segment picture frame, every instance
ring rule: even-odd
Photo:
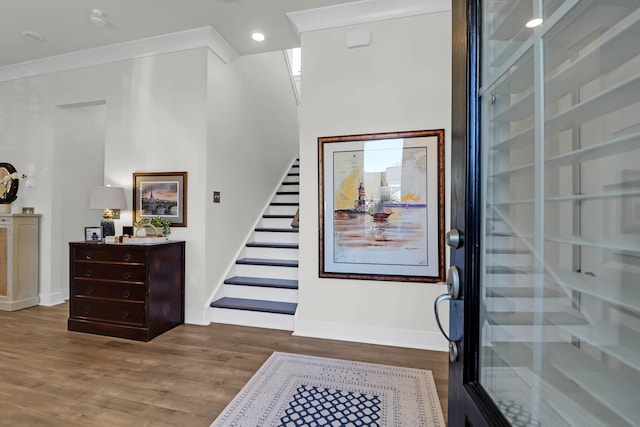
[[[318,138],[319,220],[319,278],[332,278],[416,282],[441,282],[445,279],[444,219],[445,186],[444,171],[444,129],[323,137]]]
[[[170,221],[172,227],[187,227],[187,172],[134,172],[133,177],[133,223],[145,218],[152,218],[157,216]]]
[[[84,227],[84,238],[85,242],[96,243],[101,243],[103,240],[103,230],[101,226],[95,227]]]

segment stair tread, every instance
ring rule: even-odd
[[[525,325],[530,326],[534,325],[535,319],[535,313],[531,312],[489,312],[487,315],[487,320],[489,324],[506,326],[511,325]],[[573,313],[567,312],[548,312],[543,314],[543,325],[578,325],[588,323],[584,317],[577,312]]]
[[[255,231],[260,232],[290,232],[297,233],[299,229],[291,228],[268,228],[260,227],[255,229]]]
[[[299,176],[299,173],[288,173],[287,176]]]
[[[298,249],[299,245],[295,243],[283,243],[261,242],[249,242],[245,245],[248,247],[266,248],[289,249]]]
[[[533,274],[533,268],[529,266],[487,266],[486,270],[487,274]]]
[[[294,215],[281,215],[269,214],[265,214],[264,216],[263,214],[263,218],[268,219],[293,219],[294,217]]]
[[[299,203],[297,202],[272,202],[271,201],[270,206],[299,206]]]
[[[487,249],[486,253],[493,254],[531,254],[531,251],[526,249],[509,249],[497,248]]]
[[[236,264],[251,265],[276,266],[291,267],[298,267],[298,260],[277,259],[255,258],[244,258],[236,260]]]
[[[532,298],[537,297],[540,293],[540,291],[533,287],[492,287],[486,287],[486,296],[489,297],[520,298]],[[546,298],[559,297],[564,295],[560,290],[548,287],[542,288],[542,297]]]
[[[277,190],[276,195],[298,195],[300,194],[299,191],[278,191]]]
[[[299,182],[282,182],[282,185],[299,185]]]
[[[238,298],[224,297],[213,302],[209,305],[214,308],[223,308],[261,312],[294,315],[297,307],[297,303],[291,303],[275,301],[258,300]]]
[[[262,287],[266,287],[288,289],[298,289],[298,280],[286,279],[278,279],[257,277],[239,276],[235,276],[225,280],[224,284],[238,285]]]

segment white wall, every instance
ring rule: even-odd
[[[83,229],[82,223],[88,226],[97,226],[102,216],[102,210],[90,209],[88,202],[92,186],[102,186],[104,179],[105,153],[105,133],[106,105],[101,102],[96,104],[76,104],[55,108],[53,112],[53,143],[55,147],[52,162],[55,166],[51,172],[55,182],[62,183],[63,188],[55,192],[51,208],[52,215],[51,222],[57,225],[52,228],[51,240],[52,246],[50,251],[52,264],[59,266],[59,277],[54,282],[63,284],[69,281],[69,249],[68,242],[78,240],[78,232]],[[64,288],[63,297],[68,298],[68,293]]]
[[[420,348],[445,350],[447,346],[435,323],[432,304],[437,296],[445,292],[445,286],[436,284],[328,279],[318,277],[318,195],[317,138],[324,136],[445,128],[446,164],[449,165],[451,61],[451,12],[443,12],[360,25],[302,33],[302,94],[300,112],[301,208],[299,289],[299,302],[294,334]],[[345,34],[357,30],[370,31],[371,46],[351,49],[345,47]],[[445,194],[449,194],[449,176],[447,172]],[[447,319],[447,307],[443,306],[443,322]],[[447,219],[449,214],[447,199]]]
[[[293,93],[286,97],[282,82],[288,80],[281,53],[239,59],[226,65],[205,47],[185,51],[110,63],[0,83],[0,158],[28,174],[34,186],[30,188],[22,185],[12,212],[19,212],[23,206],[33,206],[41,215],[41,263],[40,298],[43,305],[58,304],[68,297],[68,279],[65,272],[66,258],[60,253],[70,236],[61,234],[60,229],[69,217],[62,201],[74,196],[88,208],[90,187],[95,184],[95,170],[104,171],[104,184],[124,187],[129,209],[122,211],[121,219],[116,221],[116,232],[131,224],[132,190],[132,173],[138,171],[188,171],[188,207],[187,228],[172,228],[171,239],[186,240],[186,322],[209,323],[207,301],[231,261],[224,258],[241,245],[250,225],[256,220],[297,150],[296,114]],[[79,105],[101,105],[101,118],[88,130],[88,119],[60,117],[60,106]],[[101,142],[92,161],[102,163],[91,170],[87,166],[87,152],[65,142],[65,135],[81,135]],[[83,240],[83,226],[99,224],[100,212],[94,210],[92,223],[75,215],[76,240]],[[256,90],[255,85],[263,77],[272,83],[270,91]],[[221,205],[212,206],[211,191],[223,190]],[[66,171],[60,173],[62,158]],[[272,103],[260,97],[273,97]],[[78,192],[84,183],[86,191]]]
[[[99,103],[104,104],[104,122],[99,125],[104,147],[95,157],[104,159],[104,184],[123,186],[131,209],[132,171],[189,171],[189,209],[195,213],[189,216],[189,228],[181,229],[174,228],[171,237],[188,241],[188,249],[203,246],[204,237],[201,231],[206,219],[196,212],[203,212],[206,176],[206,48],[186,51],[82,68],[1,83],[3,115],[9,119],[3,122],[0,137],[3,146],[8,142],[11,150],[2,156],[33,177],[34,188],[22,189],[12,211],[18,212],[22,206],[34,206],[37,212],[43,214],[41,225],[41,267],[40,294],[41,304],[49,305],[59,303],[68,297],[68,278],[63,278],[64,257],[60,256],[60,231],[66,215],[62,201],[73,188],[85,183],[87,191],[76,195],[88,206],[88,189],[96,184],[91,172],[83,167],[87,153],[73,148],[64,142],[63,135],[73,133],[79,125],[59,118],[58,107],[67,105]],[[187,261],[187,290],[200,287],[203,280],[205,263],[196,249]],[[93,223],[78,223],[76,240],[83,240],[83,226],[100,224],[100,212],[96,212]],[[80,165],[71,173],[59,174],[59,159],[65,159],[65,166]],[[116,223],[117,232],[123,224],[131,224],[130,209]],[[187,306],[201,303],[189,298],[192,293],[187,291]],[[20,145],[12,146],[12,141],[19,141]]]

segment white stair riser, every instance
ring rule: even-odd
[[[486,298],[485,303],[488,311],[494,312],[535,311],[538,301],[532,298]],[[563,312],[571,310],[571,301],[566,298],[544,298],[544,310],[550,312]]]
[[[489,343],[494,341],[499,342],[540,342],[571,342],[571,337],[567,332],[563,331],[560,327],[551,325],[538,327],[524,325],[489,325],[485,324],[483,331],[483,343]]]
[[[299,183],[299,176],[295,175],[291,175],[293,176],[286,176],[283,182],[292,182]]]
[[[297,203],[299,200],[299,195],[297,194],[290,195],[288,194],[277,194],[272,200],[272,202],[281,203]]]
[[[225,284],[223,290],[224,296],[226,297],[250,299],[296,303],[298,302],[297,293],[297,289],[284,289],[253,286],[229,285]]]
[[[234,276],[259,277],[265,278],[286,279],[298,280],[298,269],[291,267],[262,266],[258,265],[254,265],[236,264],[232,270],[236,270]]]
[[[263,218],[261,227],[266,228],[283,228],[287,229],[291,228],[291,224],[294,218]]]
[[[267,248],[250,247],[246,247],[243,253],[242,258],[259,258],[274,259],[299,260],[299,253],[298,249]]]
[[[522,287],[533,287],[534,285],[535,279],[533,275],[521,274],[491,274],[487,275],[484,284],[499,287],[505,286]]]
[[[255,231],[253,241],[259,242],[278,243],[298,243],[299,236],[297,232],[265,232]]]
[[[516,250],[529,249],[526,245],[524,240],[516,237],[504,236],[488,236],[486,243],[486,247],[498,249],[509,249]],[[533,242],[527,242],[531,244]]]
[[[283,330],[294,331],[294,315],[289,315],[238,310],[215,308],[211,308],[210,319],[212,322],[238,325]]]
[[[288,184],[286,185],[281,185],[278,190],[278,191],[293,192],[291,191],[299,192],[300,188],[299,189],[299,185]]]
[[[279,215],[295,215],[295,214],[298,209],[298,205],[293,205],[291,206],[271,206],[267,209],[266,214]]]
[[[486,254],[486,265],[497,266],[509,266],[520,265],[522,266],[533,265],[534,259],[530,254]]]

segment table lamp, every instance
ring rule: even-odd
[[[101,222],[101,226],[103,229],[103,236],[111,236],[115,235],[115,228],[113,220],[115,210],[125,209],[127,206],[124,192],[124,188],[107,186],[94,186],[91,191],[90,206],[91,209],[103,209],[103,218]]]

